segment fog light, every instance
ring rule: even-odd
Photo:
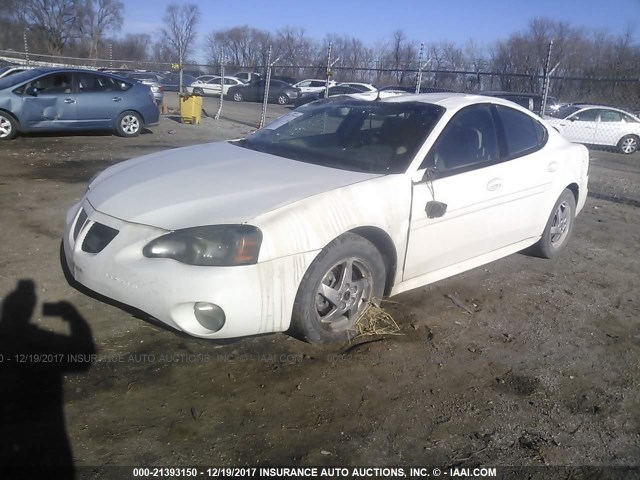
[[[225,325],[225,315],[223,310],[217,305],[206,302],[197,302],[194,306],[194,313],[198,322],[204,327],[215,332],[220,330]]]

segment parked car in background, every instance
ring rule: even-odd
[[[313,79],[307,79],[299,82],[294,85],[295,87],[299,88],[302,94],[314,93],[319,92],[325,89],[326,87],[327,80]],[[329,87],[337,85],[336,81],[328,80]]]
[[[245,101],[262,101],[264,97],[266,86],[266,80],[262,79],[249,84],[232,86],[228,90],[227,95],[236,102]],[[274,102],[283,105],[294,102],[301,96],[300,89],[278,80],[272,80],[270,83],[268,101]]]
[[[355,334],[353,326],[374,299],[420,287],[529,248],[546,259],[559,255],[569,242],[577,214],[587,199],[589,153],[584,146],[570,143],[526,109],[501,99],[457,94],[402,95],[374,102],[335,97],[301,112],[292,112],[242,140],[212,143],[159,152],[109,167],[89,184],[84,196],[67,213],[63,238],[64,263],[76,281],[95,292],[145,312],[169,326],[197,337],[217,339],[286,331],[313,343],[345,342]]]
[[[259,80],[262,79],[262,75],[258,73],[254,72],[239,72],[232,75],[232,76],[239,79],[245,83],[251,83]]]
[[[282,81],[291,85],[294,85],[299,81],[293,77],[287,76],[272,75],[271,78],[273,80],[278,80]]]
[[[172,73],[170,74],[165,74],[160,76],[160,83],[164,91],[175,92],[180,92],[180,78],[179,73]],[[197,80],[192,75],[183,74],[182,84],[183,86],[183,90]]]
[[[200,75],[202,76],[198,76],[192,83],[204,83],[209,81],[212,79],[217,77],[217,75]]]
[[[638,150],[640,139],[640,119],[629,112],[620,109],[598,105],[582,104],[569,104],[560,108],[544,119],[570,141],[587,144],[615,147],[623,154],[632,154]]]
[[[150,72],[122,72],[123,76],[139,82],[149,86],[154,98],[157,105],[162,105],[164,98],[164,90],[161,84],[160,78],[157,74]]]
[[[6,66],[1,68],[0,69],[0,78],[17,73],[30,69],[30,67],[16,66]]]
[[[196,81],[186,88],[187,92],[192,94],[204,96],[209,95],[220,95],[221,91],[226,95],[230,87],[245,84],[241,80],[234,77],[224,77],[224,82],[222,77],[214,77],[204,82]]]
[[[363,92],[369,91],[370,92],[377,92],[378,90],[374,85],[366,83],[354,82],[342,82],[337,85],[340,86],[346,86],[354,88],[359,89]]]
[[[20,132],[68,130],[97,130],[102,129],[113,130],[121,136],[130,137],[138,135],[144,127],[157,124],[159,119],[159,111],[148,86],[138,82],[102,72],[77,69],[51,68],[36,68],[5,77],[0,80],[0,140],[12,139]]]

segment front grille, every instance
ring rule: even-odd
[[[73,232],[73,240],[75,241],[77,238],[88,217],[84,209],[81,209],[76,221]]]
[[[82,245],[82,250],[88,253],[99,253],[112,241],[119,232],[120,231],[99,223],[94,223],[89,230]]]

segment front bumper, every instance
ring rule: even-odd
[[[208,338],[228,338],[288,330],[294,301],[301,278],[317,252],[298,254],[248,266],[228,267],[202,267],[186,265],[170,259],[150,259],[142,256],[142,249],[150,241],[167,232],[161,229],[123,221],[94,210],[87,200],[70,208],[67,214],[63,244],[68,268],[75,280],[93,291],[127,305],[140,309],[173,328],[197,337]],[[194,316],[195,302],[211,302],[221,307],[225,313],[226,323],[219,331],[214,332],[203,327]],[[96,222],[119,231],[117,235],[98,253],[88,253],[81,248],[89,231]],[[76,228],[81,206],[88,219]]]

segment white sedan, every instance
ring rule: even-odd
[[[329,80],[311,79],[307,79],[299,82],[293,86],[299,88],[302,94],[306,94],[315,93],[321,92],[325,90],[328,81],[329,87],[335,86],[338,84],[334,81]]]
[[[229,89],[233,86],[240,85],[244,85],[244,82],[237,78],[224,76],[224,81],[222,77],[217,76],[204,81],[196,81],[186,88],[188,93],[202,96],[209,95],[220,95],[221,90],[223,90],[225,95],[227,94]]]
[[[373,298],[395,294],[443,279],[530,247],[541,257],[555,257],[566,245],[576,217],[587,199],[588,153],[584,146],[570,143],[528,110],[502,99],[458,94],[403,95],[377,101],[337,98],[289,114],[245,139],[172,149],[123,162],[105,170],[91,182],[85,196],[68,211],[63,242],[66,264],[76,281],[101,294],[144,311],[163,322],[190,335],[214,339],[286,331],[311,342],[341,342],[353,335],[353,326]]]
[[[616,108],[583,104],[571,104],[560,107],[545,119],[566,138],[570,141],[587,144],[615,147],[622,153],[631,154],[637,151],[640,145],[640,119],[628,112]]]

